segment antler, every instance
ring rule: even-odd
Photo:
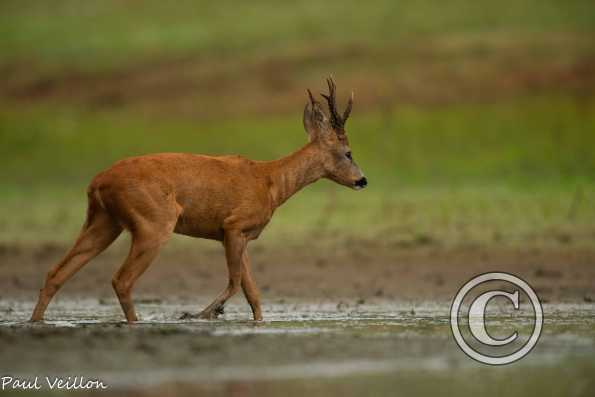
[[[345,123],[349,116],[351,112],[353,104],[354,96],[354,92],[352,91],[346,108],[343,115],[343,123]]]
[[[350,114],[352,108],[353,102],[353,91],[352,93],[342,117],[339,114],[337,110],[336,101],[336,85],[332,77],[327,78],[327,83],[329,91],[329,95],[321,94],[322,97],[325,98],[328,104],[331,124],[334,129],[339,132],[343,132],[345,123]]]
[[[327,83],[329,91],[329,95],[321,94],[322,97],[325,98],[328,103],[331,124],[334,129],[339,130],[343,127],[342,119],[338,113],[336,106],[336,86],[334,82],[331,77],[327,78]]]

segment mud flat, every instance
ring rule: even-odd
[[[491,271],[503,271],[512,273],[528,281],[544,302],[558,302],[575,303],[595,301],[595,247],[589,246],[508,247],[499,245],[489,246],[443,246],[439,244],[426,244],[410,247],[386,246],[382,242],[359,241],[330,247],[304,245],[287,247],[263,244],[252,247],[250,252],[256,281],[263,294],[263,302],[270,303],[284,299],[288,302],[304,299],[313,302],[324,300],[336,301],[363,300],[370,302],[379,299],[402,301],[423,301],[450,302],[460,287],[468,280],[478,274]],[[135,299],[162,299],[181,298],[190,302],[201,297],[213,298],[227,283],[224,257],[221,245],[193,239],[189,244],[167,246],[159,257],[135,285],[133,295]],[[37,293],[47,272],[69,249],[69,244],[60,245],[47,243],[32,246],[12,244],[0,245],[0,298],[29,301],[37,298]],[[126,241],[121,241],[96,258],[65,284],[58,295],[57,299],[102,298],[110,300],[114,297],[110,279],[126,257],[128,246]]]
[[[138,308],[142,321],[132,326],[123,323],[120,310],[115,301],[81,300],[59,300],[50,308],[45,324],[31,324],[27,322],[33,302],[3,300],[0,306],[0,368],[3,375],[27,378],[51,376],[99,379],[109,388],[105,390],[78,390],[80,394],[121,395],[123,391],[137,396],[186,395],[296,395],[361,394],[440,393],[447,391],[460,394],[515,395],[588,395],[595,386],[595,303],[544,304],[544,332],[536,348],[521,361],[505,367],[492,367],[477,363],[463,354],[452,340],[448,318],[449,302],[416,302],[379,300],[373,303],[327,301],[267,304],[264,308],[266,322],[253,323],[243,302],[229,305],[223,317],[216,321],[178,320],[183,312],[196,312],[201,305],[207,302],[206,298],[193,303],[180,301],[140,303]],[[510,315],[496,312],[490,316],[490,330],[508,332]],[[72,390],[53,391],[57,394],[73,394]],[[529,318],[521,320],[521,327],[529,326]]]

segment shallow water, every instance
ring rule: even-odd
[[[250,313],[244,304],[229,304],[223,317],[215,321],[178,319],[183,312],[196,312],[201,305],[184,302],[150,302],[136,305],[141,321],[131,327],[123,323],[121,312],[116,302],[57,300],[50,307],[45,324],[31,324],[26,321],[31,312],[32,303],[2,301],[0,305],[0,368],[2,373],[23,377],[55,375],[62,376],[84,376],[101,379],[112,390],[136,390],[148,394],[165,385],[184,385],[190,392],[203,391],[227,393],[228,386],[242,383],[250,393],[265,395],[273,390],[299,394],[306,390],[313,395],[335,393],[349,385],[352,391],[388,393],[395,388],[414,391],[432,378],[435,387],[442,388],[441,382],[454,385],[463,393],[473,393],[491,384],[499,391],[511,379],[520,385],[510,390],[513,395],[546,387],[547,392],[559,390],[545,385],[551,382],[565,395],[581,395],[592,387],[595,376],[595,304],[544,304],[544,324],[542,336],[534,350],[525,358],[503,369],[480,364],[467,357],[454,342],[449,325],[449,303],[376,302],[367,304],[326,302],[312,303],[277,303],[263,306],[265,321],[258,323],[250,322]],[[512,329],[527,330],[532,327],[531,316],[510,316],[503,307],[493,306],[489,316],[489,326],[492,331],[507,334]],[[469,376],[487,381],[469,388]]]

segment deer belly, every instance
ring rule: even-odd
[[[179,216],[174,231],[176,233],[194,237],[218,240],[223,240],[223,235],[222,222],[216,214],[202,213],[188,209]]]

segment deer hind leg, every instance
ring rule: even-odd
[[[104,209],[97,207],[92,202],[89,209],[86,222],[77,240],[74,245],[64,258],[57,264],[51,268],[47,275],[44,286],[40,291],[39,297],[30,321],[42,321],[45,311],[52,298],[65,282],[70,278],[88,262],[104,250],[118,237],[122,230],[122,228]]]
[[[260,303],[260,293],[252,277],[251,272],[250,263],[248,255],[247,250],[244,250],[242,257],[242,269],[241,284],[243,292],[250,306],[253,313],[253,319],[256,321],[262,321],[262,315]]]
[[[181,211],[179,206],[174,202],[150,213],[145,213],[143,218],[137,218],[131,226],[132,242],[129,254],[124,263],[112,278],[112,284],[128,323],[134,322],[138,320],[131,297],[131,292],[135,283],[157,256],[161,247],[172,235],[178,216]]]
[[[146,236],[134,235],[131,247],[128,257],[120,268],[113,277],[112,284],[128,323],[138,321],[131,297],[131,292],[134,284],[156,257],[159,251],[162,241]]]
[[[223,243],[225,248],[226,259],[228,268],[228,286],[220,293],[218,297],[199,314],[199,318],[208,319],[214,319],[223,312],[223,308],[226,301],[238,292],[241,285],[242,277],[242,256],[246,248],[246,240],[242,233],[237,231],[226,231]]]

